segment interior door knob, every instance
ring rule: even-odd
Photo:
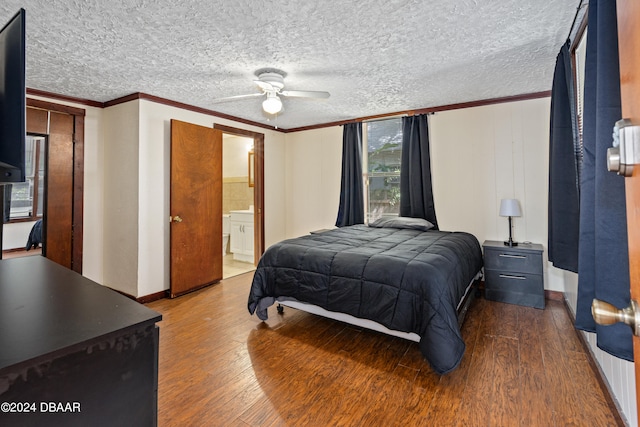
[[[594,299],[592,303],[592,315],[597,324],[603,325],[609,325],[620,322],[627,324],[632,328],[634,335],[640,336],[640,312],[636,301],[632,300],[630,305],[623,309],[619,309],[615,306],[606,302],[596,299]]]
[[[179,223],[183,221],[181,217],[179,216],[173,216],[175,217],[170,217],[170,222],[175,222]]]

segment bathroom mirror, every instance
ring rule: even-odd
[[[254,187],[254,151],[249,151],[248,154],[248,186],[250,187]]]

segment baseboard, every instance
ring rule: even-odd
[[[563,302],[565,301],[564,294],[563,292],[548,290],[544,291],[545,295],[545,299]]]
[[[168,296],[168,290],[158,292],[148,295],[140,297],[135,297],[122,291],[116,290],[118,289],[108,288],[114,291],[119,293],[124,296],[140,303],[143,304],[151,302],[165,298]]]
[[[3,248],[2,253],[7,253],[22,252],[26,252],[26,250],[24,247],[20,247],[18,248],[4,249]]]
[[[169,297],[168,296],[168,290],[164,290],[164,291],[157,292],[152,294],[136,298],[136,301],[143,304]]]
[[[592,369],[597,379],[604,396],[607,404],[616,418],[616,425],[620,427],[624,427],[628,425],[622,415],[622,411],[612,391],[604,373],[599,365],[593,352],[582,331],[576,329],[576,333],[588,357],[587,358]],[[560,294],[566,310],[573,324],[575,325],[575,316],[562,292],[548,291],[544,292],[551,292],[555,294]]]

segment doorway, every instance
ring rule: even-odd
[[[223,256],[223,279],[255,270],[258,261],[264,250],[264,134],[244,130],[214,123],[214,128],[223,131],[223,229],[229,233],[229,239],[227,245],[222,245],[226,256]]]
[[[45,135],[27,134],[25,141],[25,182],[9,184],[2,187],[4,200],[4,222],[2,246],[3,250],[2,259],[39,255],[43,253],[43,218],[45,197],[47,137]]]
[[[254,175],[254,142],[253,138],[225,133],[223,133],[222,178],[223,243],[222,248],[223,258],[223,279],[231,277],[254,270],[254,250],[253,227],[255,210],[254,199],[255,180]]]

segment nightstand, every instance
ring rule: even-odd
[[[542,257],[543,245],[531,243],[527,244],[521,243],[513,247],[505,246],[502,241],[487,241],[483,242],[484,256],[485,284],[485,299],[527,306],[543,309],[545,305]]]

